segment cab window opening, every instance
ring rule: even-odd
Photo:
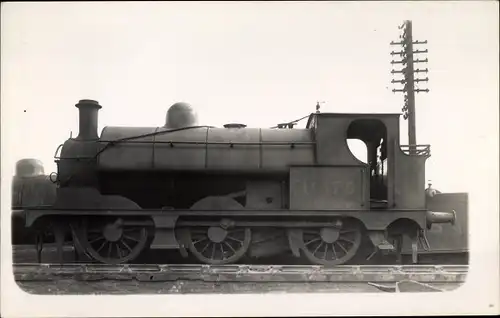
[[[347,141],[349,149],[354,156],[359,160],[367,164],[369,168],[370,190],[370,199],[372,202],[387,203],[388,193],[387,173],[388,171],[387,145],[387,129],[385,125],[382,121],[375,119],[356,119],[349,125],[347,133]],[[364,150],[361,144],[365,145]]]

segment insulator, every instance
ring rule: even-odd
[[[391,72],[393,74],[400,73],[404,73],[406,70],[406,68],[404,68],[400,70],[396,70],[392,69]]]
[[[428,93],[429,91],[429,89],[416,89],[415,92],[417,93],[424,92]]]
[[[423,73],[421,72],[425,73],[429,72],[428,71],[427,67],[426,69],[421,69],[423,70],[419,69],[414,70],[415,73]]]
[[[395,79],[391,80],[391,83],[401,83],[401,84],[405,83],[405,80],[393,80]]]
[[[405,54],[405,52],[404,51],[400,51],[396,52],[395,51],[391,51],[391,53],[389,54],[394,55],[400,55],[400,56]]]
[[[428,50],[426,49],[424,50],[416,50],[412,52],[416,54],[424,53],[428,53]]]
[[[413,61],[415,62],[413,63],[424,63],[428,62],[428,61],[427,57],[426,59],[422,60],[418,59]]]
[[[429,82],[427,81],[429,80],[427,76],[425,79],[416,79],[413,81],[418,82]]]
[[[401,79],[395,78],[394,79],[390,81],[393,83],[403,83],[403,82],[407,80],[404,78],[399,78]]]
[[[405,120],[408,119],[408,113],[404,113],[403,116],[403,117]]]
[[[418,41],[418,40],[411,43],[416,44],[418,45],[419,44],[427,44],[427,40],[422,41]]]
[[[405,43],[403,42],[396,42],[392,41],[391,40],[390,45],[402,45]]]

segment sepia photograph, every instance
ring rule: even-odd
[[[499,61],[498,3],[493,1],[412,1],[404,2],[324,1],[128,2],[3,2],[1,9],[1,146],[2,150],[1,277],[1,312],[4,317],[193,316],[500,314],[498,170]]]

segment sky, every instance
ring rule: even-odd
[[[296,119],[315,111],[316,101],[323,101],[321,112],[361,112],[400,113],[404,96],[392,93],[390,51],[399,49],[388,44],[398,40],[402,20],[413,20],[413,39],[429,41],[418,48],[429,50],[427,64],[417,66],[429,69],[429,82],[419,86],[430,89],[429,94],[418,94],[416,99],[417,139],[418,144],[431,144],[431,157],[427,162],[426,180],[431,178],[435,187],[446,192],[470,192],[484,175],[498,174],[498,149],[498,4],[494,1],[435,2],[372,2],[302,2],[166,3],[128,3],[80,2],[2,3],[1,31],[2,160],[8,155],[9,172],[17,160],[28,157],[42,159],[47,173],[55,171],[54,152],[69,136],[78,134],[78,110],[73,106],[81,99],[95,99],[103,106],[99,114],[99,132],[105,126],[163,126],[167,108],[179,100],[192,104],[198,111],[200,124],[220,126],[230,122],[240,122],[252,127],[270,127],[282,122]],[[407,121],[401,120],[401,143],[407,144]]]

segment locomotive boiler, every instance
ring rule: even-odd
[[[429,145],[399,145],[399,114],[311,113],[304,129],[276,128],[251,128],[241,124],[228,124],[221,128],[199,125],[193,108],[185,103],[174,104],[168,111],[165,125],[157,127],[105,127],[99,136],[97,131],[99,102],[82,99],[76,106],[79,110],[79,135],[66,141],[61,147],[57,162],[57,194],[51,207],[23,208],[26,227],[44,228],[50,225],[60,246],[66,233],[70,233],[77,249],[97,262],[108,263],[130,263],[146,250],[177,249],[183,257],[194,256],[200,263],[225,264],[285,253],[305,258],[312,264],[339,265],[368,258],[377,253],[394,253],[400,256],[403,236],[409,238],[413,263],[417,261],[418,250],[426,246],[425,233],[435,223],[455,223],[455,211],[431,211],[427,209],[424,188],[425,162],[430,155]],[[367,145],[367,163],[358,160],[351,152],[347,144],[347,139],[359,139]]]

